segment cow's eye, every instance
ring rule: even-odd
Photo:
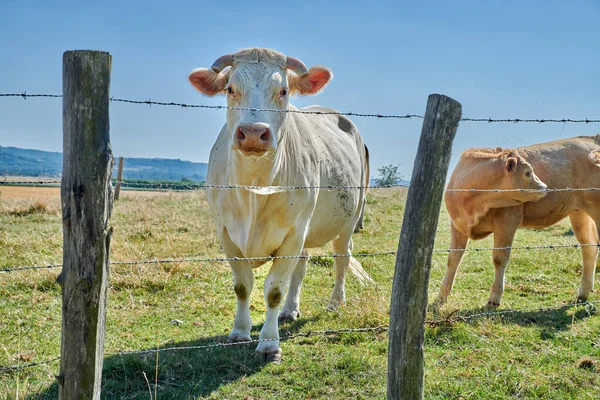
[[[532,175],[531,171],[526,171],[525,174],[526,177],[530,178]]]
[[[283,88],[282,90],[281,88],[280,95],[281,96],[283,97],[286,96],[288,92],[287,88]]]
[[[234,92],[231,86],[228,86],[226,89],[226,90],[229,95],[233,95],[234,93]]]

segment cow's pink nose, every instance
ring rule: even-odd
[[[268,124],[262,123],[253,123],[251,124],[242,124],[238,126],[237,137],[240,143],[246,140],[259,143],[262,142],[268,142],[270,138],[270,129]]]

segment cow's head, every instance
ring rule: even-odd
[[[280,129],[287,116],[286,112],[261,111],[252,109],[288,110],[290,94],[317,94],[332,78],[332,72],[324,67],[316,66],[309,69],[299,60],[269,49],[253,48],[222,56],[215,61],[210,69],[204,68],[195,69],[188,77],[193,86],[205,95],[212,96],[219,94],[226,94],[229,108],[227,112],[227,127],[230,134],[231,148],[245,156],[260,157],[276,149],[281,135]]]
[[[539,179],[530,163],[515,150],[504,150],[500,156],[500,160],[503,161],[503,173],[504,177],[501,185],[502,189],[526,189],[522,192],[517,191],[510,194],[511,198],[519,202],[536,201],[546,196],[547,185]]]

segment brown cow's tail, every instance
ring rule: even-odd
[[[366,271],[362,267],[359,261],[355,257],[350,257],[349,270],[357,277],[359,281],[362,285],[366,285],[375,282]]]

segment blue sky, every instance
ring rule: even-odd
[[[197,67],[209,67],[218,56],[251,46],[269,47],[303,60],[308,66],[319,64],[332,68],[335,77],[325,91],[316,96],[291,99],[298,106],[318,104],[344,111],[389,114],[423,114],[429,93],[445,93],[463,104],[463,116],[505,118],[600,118],[600,0],[544,1],[366,1],[240,2],[174,1],[31,1],[1,0],[0,5],[0,92],[62,93],[62,54],[65,50],[90,49],[109,51],[113,57],[111,95],[120,98],[225,105],[224,97],[207,98],[196,92],[187,81],[188,72]],[[115,156],[178,158],[204,162],[224,120],[224,111],[145,106],[116,103],[111,105],[111,140]],[[0,98],[0,145],[62,151],[61,99],[38,99]],[[453,151],[453,165],[461,151],[469,147],[514,147],[572,136],[600,134],[600,124],[495,124],[464,122],[460,124]],[[353,118],[371,149],[373,170],[385,164],[399,164],[404,177],[410,177],[421,128],[420,120],[385,120]]]

